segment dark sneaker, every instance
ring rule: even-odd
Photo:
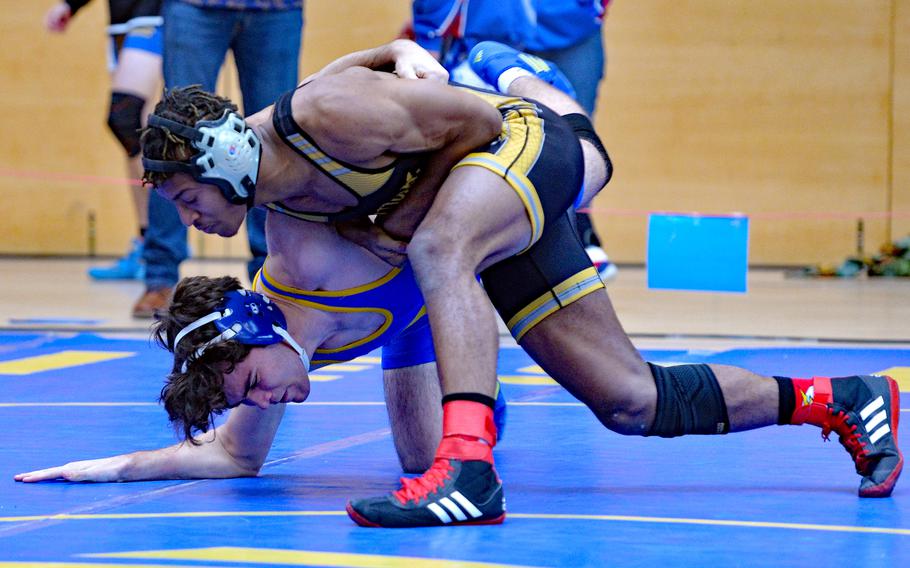
[[[838,434],[840,442],[851,455],[855,463],[857,473],[863,476],[859,489],[860,497],[886,497],[890,495],[902,470],[903,458],[897,444],[897,438],[900,409],[899,387],[891,377],[861,376],[849,379],[832,380],[832,399],[827,405],[827,417],[822,424],[822,435],[827,440],[832,430]]]
[[[346,509],[352,520],[361,526],[370,527],[396,528],[475,524],[501,524],[505,518],[505,502],[501,483],[492,465],[488,461],[478,460],[463,461],[455,459],[437,458],[432,467],[419,478],[401,478],[402,488],[386,496],[355,500],[348,503]]]
[[[506,45],[492,41],[484,41],[477,44],[469,53],[468,60],[473,71],[494,88],[498,88],[499,77],[506,69],[518,67],[527,71],[573,98],[577,97],[576,93],[570,81],[555,64],[539,57],[524,53]]]

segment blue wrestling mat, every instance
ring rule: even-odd
[[[502,349],[498,368],[509,404],[507,436],[495,453],[509,507],[504,525],[396,530],[366,529],[354,525],[343,512],[347,499],[395,490],[400,473],[386,420],[378,355],[314,372],[310,401],[290,406],[260,477],[248,479],[138,482],[117,484],[15,483],[13,474],[65,463],[174,444],[176,439],[156,401],[170,361],[168,354],[147,340],[110,339],[89,334],[0,334],[0,566],[132,567],[291,566],[419,567],[544,566],[906,566],[910,565],[910,491],[900,482],[892,498],[862,500],[855,495],[859,481],[847,452],[835,441],[823,444],[817,427],[773,427],[720,437],[695,436],[670,440],[620,436],[605,430],[589,412],[551,380],[519,348]],[[910,387],[910,349],[827,348],[814,345],[803,347],[715,350],[649,350],[643,356],[658,363],[699,362],[741,365],[761,373],[800,376],[888,372]],[[908,436],[905,407],[901,438]]]

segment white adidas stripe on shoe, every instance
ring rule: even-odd
[[[481,517],[482,513],[475,505],[458,491],[454,491],[448,496],[442,498],[435,502],[428,503],[426,506],[442,523],[447,524],[453,522],[453,515],[458,522],[466,521],[469,515],[474,519]],[[451,515],[447,514],[447,510]]]
[[[869,435],[870,442],[874,444],[884,436],[890,432],[890,426],[887,420],[887,409],[884,409],[884,400],[882,396],[878,396],[861,410],[859,414],[864,423],[865,428]],[[881,409],[881,411],[874,415],[872,414]]]

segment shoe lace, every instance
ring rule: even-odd
[[[868,457],[869,451],[866,444],[862,439],[861,435],[857,431],[857,424],[850,424],[847,422],[848,414],[842,410],[835,411],[829,408],[827,418],[822,425],[822,436],[825,441],[829,441],[830,432],[835,430],[839,435],[839,441],[847,450],[851,455],[856,465],[857,471],[861,472],[865,471],[868,464]]]
[[[424,498],[431,492],[435,493],[450,476],[449,474],[454,470],[448,459],[436,459],[433,464],[422,476],[415,478],[400,478],[402,488],[392,493],[402,504],[412,501],[417,502]]]

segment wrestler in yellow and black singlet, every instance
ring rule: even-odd
[[[499,110],[503,118],[502,132],[497,139],[466,156],[454,168],[471,166],[485,168],[502,177],[517,194],[526,208],[532,233],[528,246],[523,252],[485,270],[481,275],[486,292],[518,341],[531,328],[552,313],[603,286],[572,226],[571,208],[583,184],[583,158],[578,137],[567,122],[548,108],[534,101],[467,87],[454,85],[483,99]],[[308,221],[329,222],[348,219],[382,212],[382,206],[397,205],[417,177],[426,154],[402,154],[391,165],[376,169],[360,168],[327,155],[293,119],[291,105],[292,90],[280,98],[274,107],[273,124],[285,143],[358,199],[358,204],[334,213],[297,211],[278,203],[267,205],[274,211]]]

